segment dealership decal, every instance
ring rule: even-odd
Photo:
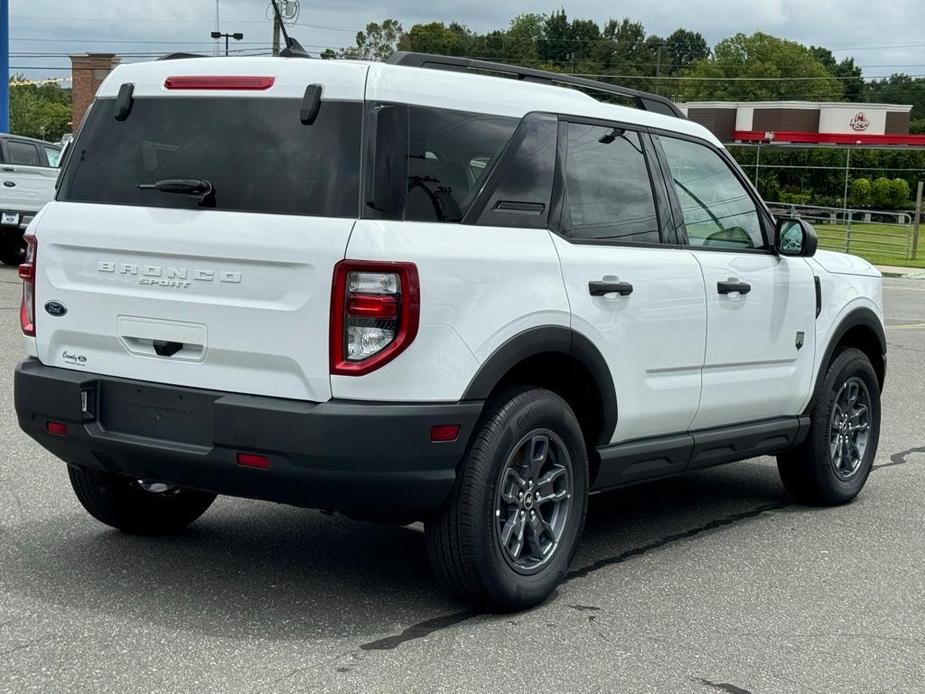
[[[869,128],[871,124],[869,120],[865,115],[864,112],[857,112],[852,118],[849,123],[851,128],[856,131],[865,131]]]

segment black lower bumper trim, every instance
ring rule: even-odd
[[[15,376],[15,404],[20,427],[47,449],[70,464],[217,493],[362,514],[425,512],[439,506],[449,493],[482,407],[482,402],[402,404],[333,400],[319,403],[211,391],[129,380],[46,366],[31,358],[18,365]],[[457,441],[434,443],[429,440],[432,426],[457,423],[461,428]],[[259,453],[271,459],[267,470],[240,467],[236,457],[238,452]],[[48,434],[48,421],[63,422],[68,428],[66,436]],[[82,411],[82,394],[88,404],[89,414]]]

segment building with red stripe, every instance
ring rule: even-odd
[[[688,118],[705,126],[723,142],[764,143],[770,142],[781,143],[888,146],[904,145],[925,147],[925,135],[909,135],[911,105],[826,102],[783,101],[769,102],[714,102],[684,102],[678,105]]]

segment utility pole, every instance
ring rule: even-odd
[[[0,37],[0,132],[9,133],[9,83],[10,79],[9,70],[9,31],[10,27],[9,0],[0,0]]]
[[[219,33],[221,29],[220,22],[220,0],[216,0],[215,19],[215,32]],[[214,55],[219,57],[220,53],[220,44],[218,40],[216,40],[214,48]]]
[[[665,47],[663,43],[657,47],[656,56],[657,60],[656,65],[656,74],[655,93],[660,94],[660,83],[659,79],[661,75],[661,60],[662,52]]]

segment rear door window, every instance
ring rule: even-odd
[[[38,149],[35,144],[11,140],[6,144],[8,159],[8,163],[29,166],[42,166]]]
[[[643,145],[638,134],[623,128],[570,122],[564,124],[566,131],[566,144],[560,230],[567,237],[584,240],[616,241],[627,243],[660,243],[659,223],[653,189]]]
[[[323,102],[317,119],[310,127],[299,122],[300,101],[295,99],[173,97],[169,98],[137,98],[126,121],[114,119],[115,99],[99,100],[92,109],[69,158],[58,199],[63,201],[178,208],[198,208],[197,197],[141,189],[137,186],[168,179],[209,180],[215,191],[215,210],[337,217],[358,216],[362,105],[357,102]]]

